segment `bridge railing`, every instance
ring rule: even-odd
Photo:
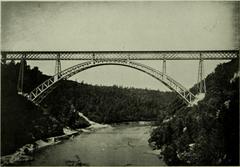
[[[181,50],[178,51],[175,50],[171,51],[1,51],[2,61],[11,60],[21,60],[23,55],[27,55],[25,60],[56,60],[59,55],[61,60],[92,60],[93,58],[97,60],[115,59],[118,58],[124,60],[124,59],[135,60],[199,60],[201,56],[201,58],[205,60],[215,60],[226,59],[226,60],[238,58],[239,54],[239,50],[185,50],[187,51]]]

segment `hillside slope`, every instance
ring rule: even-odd
[[[238,60],[233,60],[230,62],[221,64],[216,67],[215,72],[207,76],[206,80],[207,92],[205,98],[195,106],[191,107],[186,107],[178,98],[170,105],[164,114],[162,114],[158,121],[159,126],[152,133],[149,142],[153,144],[158,148],[162,150],[162,154],[164,157],[164,161],[169,165],[239,165],[239,73]],[[193,92],[196,91],[196,84],[192,89]]]
[[[63,81],[46,99],[43,104],[50,107],[48,108],[51,113],[55,113],[66,108],[74,109],[81,112],[92,120],[101,123],[112,123],[130,121],[151,121],[156,120],[157,115],[165,110],[166,106],[174,99],[176,95],[171,92],[162,92],[153,90],[141,89],[129,88],[125,88],[114,86],[110,87],[104,86],[95,86],[89,85],[82,83],[77,83],[73,81]]]
[[[56,117],[51,113],[47,112],[43,109],[34,105],[33,103],[29,101],[24,97],[17,94],[17,80],[19,65],[12,62],[8,64],[1,64],[1,155],[4,155],[12,153],[16,151],[16,149],[28,143],[31,143],[39,139],[44,139],[48,137],[55,136],[63,134],[63,127],[70,126],[74,123],[75,128],[79,128],[89,126],[89,123],[87,122],[76,113],[68,110],[68,116],[65,121],[62,121]],[[24,90],[30,90],[37,85],[49,77],[44,75],[36,68],[30,69],[30,67],[26,65],[25,69],[24,86]],[[71,119],[71,123],[69,123],[70,117]]]
[[[37,107],[34,105],[24,97],[17,94],[17,82],[19,66],[19,63],[12,62],[8,64],[1,64],[1,142],[1,155],[9,154],[25,144],[30,143],[36,140],[63,134],[63,127],[67,126],[73,129],[82,128],[90,125],[89,123],[79,116],[79,112],[90,118],[90,119],[99,123],[112,123],[128,121],[151,120],[156,120],[157,115],[165,110],[166,106],[175,98],[175,94],[170,92],[163,92],[143,89],[123,88],[115,86],[111,87],[101,86],[94,86],[82,83],[78,83],[73,81],[64,81],[60,82],[58,87],[51,93],[41,105],[41,107]],[[24,71],[24,92],[28,92],[32,90],[38,85],[50,77],[43,74],[35,67],[32,69],[26,65]]]

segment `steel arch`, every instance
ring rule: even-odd
[[[191,103],[196,97],[187,89],[179,83],[172,78],[165,74],[153,68],[143,64],[126,60],[123,60],[116,59],[112,60],[95,60],[89,61],[82,63],[76,65],[64,70],[48,79],[37,87],[27,95],[28,99],[37,105],[39,105],[44,98],[56,87],[56,82],[57,84],[60,80],[67,79],[76,74],[87,69],[99,66],[108,65],[117,65],[129,67],[143,72],[149,75],[163,83],[166,86],[171,90],[177,93],[186,103],[191,105]]]

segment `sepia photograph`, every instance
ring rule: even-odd
[[[0,97],[1,113],[1,166],[236,166],[240,166],[239,145],[239,82],[240,72],[239,68],[240,40],[240,1],[78,1],[5,1],[1,2],[1,93]]]

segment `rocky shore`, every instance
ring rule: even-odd
[[[71,138],[82,133],[90,133],[98,129],[103,128],[109,127],[111,125],[101,124],[97,123],[90,120],[81,113],[79,111],[79,116],[83,118],[88,122],[89,122],[90,126],[86,128],[78,129],[75,130],[71,129],[68,127],[63,128],[64,135],[57,136],[44,139],[45,140],[38,140],[31,144],[27,144],[20,148],[14,153],[9,155],[3,156],[1,158],[1,166],[18,165],[22,163],[22,162],[31,161],[34,159],[32,155],[33,153],[34,152],[46,147],[60,143],[64,140],[70,139]]]

